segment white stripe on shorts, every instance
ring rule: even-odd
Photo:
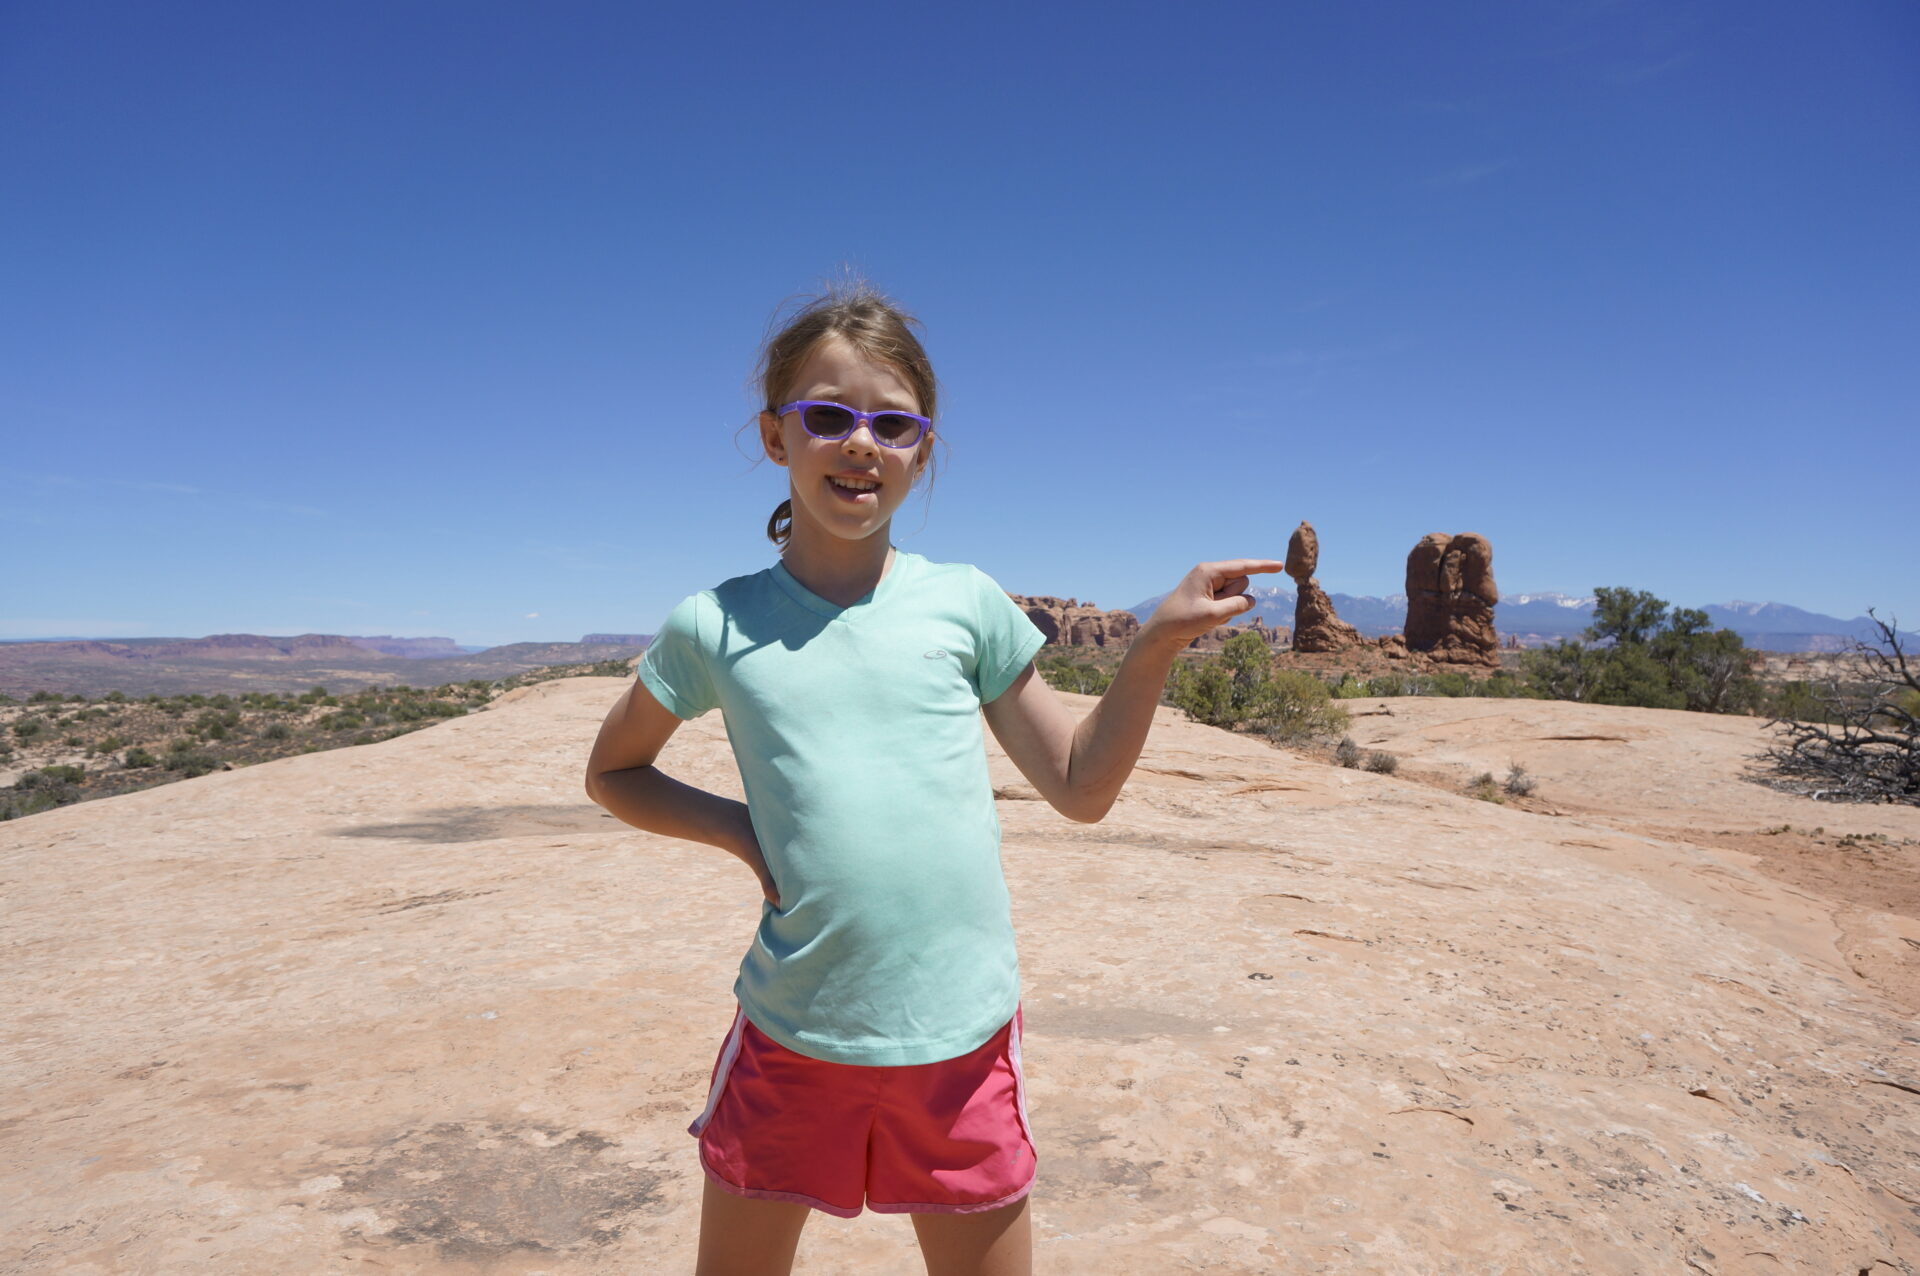
[[[714,1076],[705,1108],[688,1128],[688,1133],[696,1137],[700,1135],[716,1110],[732,1067],[740,1050],[745,1023],[744,1008],[737,1008],[735,1020],[724,1045]]]
[[[1010,1026],[1009,1041],[1009,1054],[1014,1073],[1017,1109],[1021,1124],[1031,1145],[1034,1141],[1028,1118],[1024,1089],[1023,1068],[1020,1045],[1020,1027],[1018,1015]]]

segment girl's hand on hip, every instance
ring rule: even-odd
[[[1251,610],[1256,604],[1247,591],[1252,574],[1271,573],[1284,570],[1284,561],[1273,560],[1238,559],[1198,564],[1161,602],[1142,628],[1140,639],[1182,646],[1213,628]]]
[[[752,869],[759,882],[765,899],[777,910],[781,903],[778,891],[767,865],[747,808],[744,803],[737,803],[737,829],[730,845],[725,848]]]

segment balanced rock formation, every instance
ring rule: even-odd
[[[1127,646],[1140,628],[1140,622],[1131,612],[1103,610],[1073,598],[1010,595],[1045,637],[1048,645],[1119,647]]]
[[[1490,541],[1472,532],[1453,536],[1436,533],[1425,536],[1408,555],[1406,575],[1407,615],[1405,634],[1407,647],[1443,662],[1497,666],[1499,643],[1493,616],[1499,597],[1492,570]]]
[[[1339,619],[1330,598],[1313,577],[1317,565],[1318,549],[1317,536],[1309,523],[1302,521],[1290,537],[1285,569],[1296,585],[1297,592],[1293,647],[1297,652],[1338,652],[1362,645],[1366,641],[1354,627]]]

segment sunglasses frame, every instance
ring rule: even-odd
[[[847,405],[833,401],[817,400],[800,400],[777,408],[776,416],[783,417],[790,412],[798,411],[803,429],[811,436],[826,441],[840,441],[850,437],[852,433],[863,425],[867,427],[876,444],[895,450],[904,450],[917,446],[931,428],[931,418],[897,409],[886,409],[870,413],[861,412]],[[805,409],[814,406],[823,406],[841,409],[854,417],[854,422],[843,432],[836,434],[822,434],[815,431],[808,425]],[[911,440],[901,443],[889,443],[873,431],[872,424],[876,418],[883,415],[904,417],[918,423],[918,431]]]

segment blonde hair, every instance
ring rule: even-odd
[[[797,372],[822,341],[837,336],[861,354],[898,370],[915,394],[921,415],[936,419],[938,386],[929,358],[914,330],[922,325],[866,282],[856,280],[832,286],[824,295],[806,300],[766,341],[755,373],[766,412],[775,412],[783,403]],[[768,521],[767,535],[776,545],[784,546],[792,532],[792,502],[782,501]],[[934,466],[930,454],[927,474],[931,482]]]

